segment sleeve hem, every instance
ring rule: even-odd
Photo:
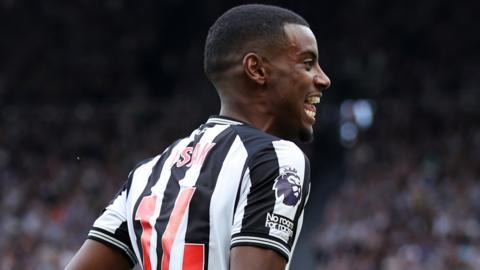
[[[132,250],[125,244],[111,235],[107,234],[103,231],[95,230],[95,228],[92,228],[88,234],[87,238],[93,240],[100,242],[118,250],[127,260],[132,269],[135,265],[137,261],[135,256]]]
[[[251,236],[242,235],[232,236],[231,247],[240,246],[255,246],[268,249],[271,249],[279,253],[283,257],[285,258],[288,263],[289,258],[290,250],[285,245],[278,241],[273,240],[266,238]]]

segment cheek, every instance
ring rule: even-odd
[[[277,113],[286,119],[290,119],[292,122],[296,122],[303,112],[305,93],[306,89],[308,89],[308,85],[306,84],[305,75],[300,72],[296,69],[289,69],[282,72],[277,73],[277,78],[276,78],[274,87],[276,88],[275,95],[274,99],[276,104],[276,110],[281,110]]]

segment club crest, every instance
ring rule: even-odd
[[[291,206],[295,206],[301,198],[302,187],[301,189],[301,180],[297,172],[294,168],[288,167],[284,167],[280,169],[280,174],[275,181],[273,189],[276,191],[276,195],[277,199],[283,196],[283,200],[282,202],[286,205]]]

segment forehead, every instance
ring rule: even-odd
[[[309,27],[297,24],[286,24],[284,27],[285,34],[289,43],[288,45],[289,49],[294,49],[298,54],[307,53],[312,53],[317,54],[317,44],[316,39],[313,33]]]

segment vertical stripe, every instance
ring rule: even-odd
[[[295,248],[301,232],[303,224],[304,216],[304,209],[310,195],[310,168],[309,164],[308,159],[309,158],[305,157],[306,163],[305,168],[306,166],[305,173],[305,179],[309,179],[308,180],[304,180],[304,187],[303,189],[305,193],[304,198],[301,203],[302,207],[302,209],[298,210],[297,213],[300,216],[296,216],[295,220],[298,220],[295,224],[294,230],[294,234],[291,240],[293,242],[291,245],[291,250],[290,255],[294,254]],[[291,260],[289,260],[285,270],[289,270],[291,262]]]
[[[225,265],[229,265],[229,255],[233,221],[235,196],[233,196],[239,188],[242,176],[243,166],[237,166],[244,164],[248,156],[247,152],[239,137],[234,134],[231,138],[235,139],[231,145],[226,156],[218,161],[222,165],[217,177],[215,175],[216,183],[215,187],[208,200],[209,204],[207,216],[209,223],[205,223],[205,226],[211,225],[204,230],[208,232],[208,254],[207,269],[213,270],[220,269]]]
[[[158,259],[163,257],[163,251],[161,247],[161,237],[158,237],[159,234],[162,235],[165,229],[176,198],[177,197],[179,188],[178,183],[178,177],[182,177],[186,174],[187,167],[178,168],[175,164],[178,159],[182,150],[193,143],[192,140],[199,138],[200,134],[200,130],[195,130],[190,137],[182,140],[171,150],[168,158],[165,162],[157,182],[151,189],[151,192],[158,196],[155,214],[156,219],[155,222],[155,229],[151,239],[151,247],[152,251],[151,254],[152,269],[156,270],[160,264]]]
[[[163,194],[163,199],[161,203],[161,209],[155,227],[156,231],[158,235],[163,235],[166,229],[169,219],[174,207],[176,199],[179,193],[180,188],[177,181],[172,174],[169,179]],[[157,258],[163,258],[163,248],[157,248]],[[157,237],[157,246],[162,247],[161,237]],[[157,260],[157,269],[160,269],[161,260]]]
[[[127,203],[126,207],[129,215],[133,215],[131,219],[129,219],[128,226],[129,237],[130,237],[133,247],[133,249],[137,257],[137,261],[141,264],[143,259],[142,252],[139,247],[138,242],[137,232],[134,227],[134,223],[136,223],[133,216],[136,211],[135,204],[137,200],[142,194],[144,189],[148,182],[149,177],[155,164],[157,163],[161,156],[157,156],[149,162],[141,166],[135,170],[132,174],[132,183],[131,187],[129,191],[129,196],[127,199]],[[142,234],[138,234],[139,237]]]
[[[142,250],[143,264],[145,270],[151,270],[151,266],[150,255],[151,251],[150,248],[150,244],[152,233],[152,228],[151,219],[154,213],[156,202],[156,195],[149,196],[143,197],[139,205],[138,210],[134,219],[140,221],[142,228],[141,240]]]
[[[143,231],[142,221],[135,219],[138,209],[143,197],[149,196],[152,194],[151,189],[157,182],[161,173],[164,169],[164,167],[168,165],[166,161],[170,158],[173,149],[177,146],[180,141],[177,142],[166,149],[162,155],[154,159],[151,163],[155,164],[149,171],[147,167],[140,171],[134,173],[132,182],[136,180],[141,183],[136,183],[131,187],[139,185],[144,187],[142,192],[134,192],[138,194],[138,196],[134,197],[135,203],[131,212],[133,223],[132,227],[135,235],[136,243],[136,247],[142,247],[142,252],[137,248],[135,251],[139,258],[139,262],[144,262],[143,258],[144,254],[149,254],[150,258],[149,259],[150,263],[153,258],[156,260],[156,252],[151,252],[152,244],[151,238],[156,238],[157,231],[152,230],[150,237],[150,252],[143,251],[143,247],[148,248],[147,244],[143,246],[141,238]],[[158,211],[153,211],[155,212],[149,222],[153,228],[155,222],[155,216]],[[152,248],[157,248],[154,243]],[[153,209],[156,209],[156,202]],[[155,265],[151,267],[155,269]],[[149,179],[146,181],[143,179]]]
[[[207,171],[201,162],[192,162],[191,167],[185,176],[180,182],[180,186],[196,186],[196,191],[192,199],[189,209],[186,222],[178,234],[177,239],[172,250],[176,260],[171,262],[171,266],[175,265],[181,268],[184,256],[184,243],[200,244],[204,244],[208,247],[209,225],[208,208],[212,191],[213,191],[218,173],[222,165],[221,161],[223,160],[234,137],[231,130],[227,130],[228,126],[222,125],[218,125],[207,129],[201,139],[197,142],[197,145],[214,145],[205,157],[202,157],[204,164],[209,164]],[[205,247],[206,258],[208,258],[208,248]],[[232,140],[228,139],[232,136]]]
[[[288,144],[292,144],[294,143],[283,141],[273,142],[277,156],[278,156],[279,168],[291,168],[296,169],[299,177],[302,182],[302,197],[305,195],[303,191],[304,187],[303,183],[304,179],[305,171],[305,159],[303,153],[295,146],[290,148]],[[294,218],[301,201],[300,197],[299,200],[294,206],[287,206],[282,203],[277,204],[277,206],[274,211],[275,213],[280,214],[292,220],[296,219]],[[291,207],[294,207],[296,210],[292,211]],[[298,150],[293,152],[292,149]]]
[[[174,208],[171,214],[166,228],[164,233],[162,237],[162,247],[163,251],[162,266],[162,270],[169,270],[170,260],[170,252],[178,230],[181,222],[185,214],[186,209],[189,204],[195,190],[195,188],[187,188],[182,191],[179,196],[176,203]]]
[[[133,175],[134,173],[137,169],[145,164],[150,163],[151,161],[159,156],[161,155],[158,155],[157,157],[151,158],[146,159],[137,164],[129,173],[128,177],[127,186],[126,184],[127,198],[129,195],[130,191],[133,180]],[[167,151],[168,147],[167,149],[166,148],[164,152]]]
[[[300,203],[299,204],[300,209],[298,209],[295,216],[295,220],[298,220],[300,215],[304,216],[303,215],[304,209],[309,197],[310,193],[310,185],[311,187],[310,180],[310,167],[308,158],[304,155],[305,166],[304,175],[302,186],[302,199]],[[295,223],[294,234],[291,240],[290,238],[289,245],[293,245],[296,243],[292,242],[298,238],[299,232],[300,234],[302,224],[301,223],[297,223],[296,224]]]
[[[279,166],[273,145],[271,143],[262,150],[256,153],[254,158],[249,165],[250,169],[250,175],[251,185],[250,192],[247,197],[247,204],[245,207],[244,217],[242,221],[242,227],[241,232],[248,232],[254,230],[260,233],[268,234],[270,229],[265,226],[265,221],[267,213],[271,213],[274,209],[276,200],[275,192],[272,188],[274,184],[274,180],[279,176]]]
[[[199,176],[201,167],[199,163],[189,162],[191,163],[178,167],[175,165],[172,166],[170,178],[164,193],[164,197],[162,203],[162,208],[157,221],[156,230],[159,234],[163,234],[165,230],[176,199],[181,188],[190,187],[194,186]],[[170,269],[180,269],[182,264],[183,258],[184,238],[187,224],[185,221],[185,225],[182,224],[172,245],[170,252],[170,260],[169,265]],[[215,126],[215,127],[207,129],[201,132],[196,132],[190,137],[195,139],[187,145],[194,148],[197,144],[202,143],[212,142],[217,135],[227,128],[227,126]],[[160,259],[163,255],[163,249],[157,249],[157,254]]]
[[[242,228],[242,223],[244,219],[246,204],[247,206],[247,197],[250,192],[251,185],[252,185],[250,177],[250,172],[248,168],[247,168],[243,175],[243,180],[242,178],[241,184],[239,188],[240,190],[240,194],[237,207],[235,208],[233,224],[232,225],[232,235],[240,232]]]
[[[158,235],[162,235],[165,231],[176,201],[178,195],[180,190],[179,180],[185,176],[187,171],[189,168],[187,166],[177,167],[174,162],[179,158],[179,154],[176,153],[169,167],[165,169],[161,176],[161,178],[165,180],[164,188],[161,190],[155,190],[155,192],[159,192],[163,197],[160,204],[159,211],[155,228]],[[156,252],[157,254],[157,258],[163,258],[163,248],[157,248]],[[179,151],[183,149],[192,145],[193,141],[187,140],[188,144],[183,144]],[[159,247],[162,247],[161,237],[157,237],[156,244]],[[157,266],[159,269],[162,261],[156,261]]]
[[[281,202],[276,204],[274,211],[275,214],[279,214],[292,220],[296,220],[303,209],[303,205],[305,196],[305,157],[303,153],[300,149],[291,142],[285,141],[279,141],[273,142],[277,156],[278,156],[279,168],[292,168],[296,170],[299,177],[301,181],[301,193],[297,203],[293,206],[286,205]],[[293,242],[293,236],[288,239],[289,247]]]
[[[214,223],[210,221],[210,204],[214,190],[215,190],[221,169],[225,166],[226,158],[232,148],[232,144],[235,138],[236,138],[235,133],[230,130],[225,130],[212,141],[215,143],[215,147],[204,162],[210,166],[202,166],[196,185],[199,191],[194,195],[189,213],[188,225],[185,237],[185,242],[190,243],[205,244],[208,246],[210,226]],[[217,202],[219,203],[218,207],[221,207],[221,202]]]
[[[171,152],[170,156],[166,160],[157,183],[151,188],[151,192],[157,196],[157,204],[155,210],[154,220],[152,220],[152,224],[156,225],[158,218],[159,214],[162,208],[162,203],[165,189],[167,188],[167,185],[170,178],[171,167],[174,161],[178,159],[178,155],[179,149],[183,149],[190,141],[190,139],[185,139],[180,141]],[[158,245],[159,232],[156,230],[154,230],[151,240],[151,257],[152,269],[156,270],[158,266],[158,261],[161,257],[157,254],[160,249]]]
[[[248,169],[247,162],[244,161],[244,166],[241,175],[243,179],[239,185],[237,187],[236,196],[235,198],[234,209],[236,209],[238,208],[241,197],[241,195],[245,193],[245,187],[247,183],[248,182],[251,186],[251,183],[249,177],[249,173]],[[242,214],[242,219],[243,217],[243,208],[241,208]],[[233,214],[234,216],[235,214],[236,210]],[[247,156],[248,158],[248,154],[247,152]],[[234,217],[233,215],[232,219]]]

